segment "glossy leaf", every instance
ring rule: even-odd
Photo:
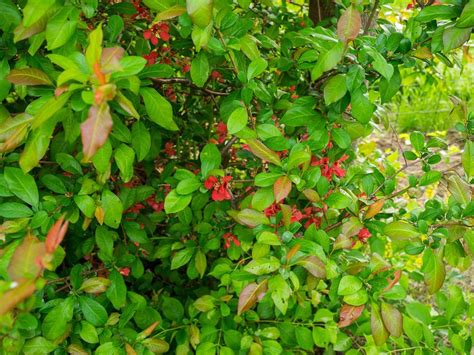
[[[103,103],[99,106],[92,106],[89,110],[88,119],[81,124],[81,134],[83,146],[84,161],[90,161],[97,151],[99,149],[105,144],[112,129],[113,123],[109,107],[107,103]]]
[[[52,85],[52,83],[48,76],[42,71],[38,69],[34,68],[23,68],[21,69],[15,69],[11,70],[9,75],[7,77],[8,81],[14,84],[21,85],[27,85],[31,86],[40,85]]]

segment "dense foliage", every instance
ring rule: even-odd
[[[460,99],[452,98],[463,148],[461,167],[439,168],[446,142],[414,131],[410,136],[411,150],[402,152],[404,161],[377,158],[358,149],[357,140],[369,135],[375,127],[390,129],[377,120],[377,109],[400,91],[400,69],[456,62],[451,52],[468,41],[474,26],[474,0],[411,3],[412,15],[401,27],[377,18],[380,3],[340,1],[334,7],[335,16],[316,27],[308,17],[306,4],[287,1],[178,0],[108,1],[86,0],[0,0],[0,167],[0,346],[2,354],[148,354],[152,353],[243,354],[392,352],[426,354],[469,354],[474,341],[472,296],[454,284],[442,287],[451,269],[465,270],[471,265],[474,248],[472,181],[474,174],[474,118]],[[416,209],[403,202],[434,185],[446,186],[446,195],[418,201]],[[404,172],[413,165],[421,167],[418,176],[407,176]]]

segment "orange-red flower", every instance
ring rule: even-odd
[[[371,235],[370,231],[366,228],[362,228],[358,233],[357,238],[358,236],[359,241],[362,241],[360,242],[365,243],[371,236]]]
[[[236,236],[229,232],[230,233],[226,233],[223,235],[224,243],[224,248],[227,249],[231,246],[231,242],[232,243],[237,246],[240,246],[240,242]]]
[[[224,176],[220,182],[216,176],[210,176],[204,183],[204,185],[207,190],[212,190],[211,197],[214,201],[218,201],[229,200],[233,198],[230,192],[229,182],[232,180],[232,176]]]

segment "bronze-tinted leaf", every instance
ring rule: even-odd
[[[35,236],[28,234],[23,240],[21,244],[17,247],[11,259],[7,269],[8,275],[12,280],[17,281],[27,279],[33,279],[39,276],[43,268],[42,266],[41,259],[46,254],[45,244],[39,241]]]
[[[119,70],[121,69],[120,60],[125,54],[125,50],[119,46],[103,48],[101,56],[101,68],[103,73],[108,73]]]
[[[301,244],[295,244],[288,252],[286,256],[287,263],[292,259],[299,250],[301,248]]]
[[[371,329],[375,344],[378,346],[380,346],[384,344],[389,336],[389,333],[384,324],[377,305],[372,303],[371,316]]]
[[[48,16],[43,16],[43,17],[32,25],[28,27],[24,27],[23,21],[15,28],[14,33],[14,41],[15,43],[28,38],[45,30],[47,24]]]
[[[305,268],[309,273],[318,278],[325,278],[326,276],[326,269],[324,263],[317,257],[313,255],[304,258],[298,261],[296,264],[301,266]]]
[[[53,253],[57,248],[63,239],[67,231],[69,222],[68,221],[64,222],[64,218],[63,216],[56,221],[49,231],[46,237],[45,241],[46,253]]]
[[[244,312],[248,310],[264,296],[268,288],[267,285],[267,280],[265,280],[259,284],[255,283],[252,283],[246,286],[242,291],[239,297],[238,308],[238,313],[239,315]]]
[[[22,302],[34,293],[35,289],[36,289],[34,280],[28,280],[21,283],[15,288],[4,293],[0,299],[0,316],[1,316],[13,309],[18,304]]]
[[[7,80],[14,84],[23,85],[35,86],[36,85],[52,85],[52,83],[48,76],[42,71],[38,69],[34,68],[23,68],[19,69],[12,69],[7,77]]]
[[[354,306],[346,304],[344,304],[341,309],[340,314],[340,319],[338,325],[340,328],[349,326],[350,325],[360,317],[362,313],[365,308],[365,305],[358,306]]]
[[[441,255],[435,253],[430,249],[426,249],[423,256],[423,263],[422,270],[424,274],[424,280],[430,294],[436,293],[442,286],[444,282],[446,274],[445,267]]]
[[[388,280],[389,283],[388,286],[382,291],[385,292],[391,289],[399,280],[402,274],[402,270],[396,270],[394,273],[394,278]]]
[[[290,206],[284,204],[280,204],[280,208],[282,212],[282,219],[285,226],[285,227],[289,227],[291,223],[292,209]]]
[[[339,19],[337,25],[337,34],[340,40],[346,43],[355,39],[358,35],[361,29],[361,18],[360,14],[353,6],[349,6],[344,12]]]
[[[87,120],[81,124],[81,133],[83,148],[84,160],[89,161],[100,147],[106,142],[112,129],[113,123],[110,113],[110,109],[107,103],[103,103],[98,106],[93,106],[90,108]]]
[[[281,176],[275,181],[274,186],[274,190],[275,202],[278,203],[286,198],[291,191],[292,186],[291,181],[287,176]]]
[[[364,218],[367,219],[371,218],[378,214],[382,209],[385,201],[382,199],[379,200],[369,206],[366,213]]]
[[[263,160],[272,163],[276,165],[281,166],[281,162],[279,157],[278,154],[273,151],[264,145],[263,143],[256,139],[249,139],[247,142],[251,152],[258,157]]]
[[[384,325],[391,335],[395,337],[399,337],[402,335],[403,321],[402,315],[399,310],[390,304],[384,302],[381,306],[381,314],[383,321]]]

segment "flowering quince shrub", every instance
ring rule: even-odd
[[[333,15],[316,26],[308,16],[308,4],[285,1],[178,0],[108,1],[84,0],[0,0],[0,223],[0,354],[162,354],[273,354],[331,353],[470,354],[474,339],[472,294],[449,280],[470,267],[474,250],[472,184],[474,173],[474,119],[462,101],[453,98],[459,140],[463,142],[462,164],[451,168],[439,168],[446,142],[413,131],[402,164],[361,154],[356,143],[379,125],[376,111],[401,89],[401,68],[428,68],[438,61],[461,63],[455,50],[469,40],[474,24],[474,1],[412,3],[412,15],[401,27],[377,18],[379,3],[338,1]],[[408,208],[402,199],[418,195],[429,186],[442,186],[440,196],[418,201],[418,208]],[[405,173],[414,164],[420,173],[408,177]]]

